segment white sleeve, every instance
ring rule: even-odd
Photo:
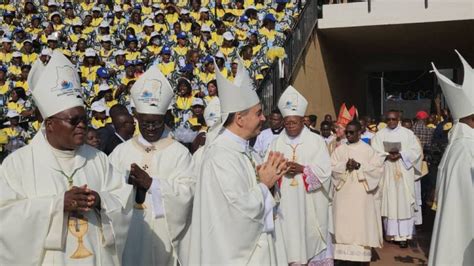
[[[260,183],[259,186],[262,192],[262,193],[264,200],[264,232],[268,233],[274,231],[273,209],[275,205],[274,199],[266,185]]]
[[[160,183],[159,179],[155,178],[152,178],[153,180],[151,185],[148,191],[151,195],[154,215],[155,218],[159,218],[164,217],[164,212],[162,195],[160,187]]]

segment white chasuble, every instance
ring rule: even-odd
[[[388,155],[387,150],[390,146],[400,148],[401,159],[395,162],[386,160],[384,163],[384,172],[381,184],[381,193],[382,197],[381,208],[381,215],[386,218],[384,219],[387,236],[393,236],[395,241],[402,241],[411,238],[414,228],[414,214],[416,206],[415,187],[416,172],[421,172],[422,160],[422,150],[414,133],[408,129],[404,128],[399,125],[393,130],[387,127],[376,133],[371,141],[371,145],[376,151],[382,155]]]
[[[319,256],[326,250],[327,246],[329,223],[329,197],[328,193],[331,171],[331,163],[326,144],[320,136],[304,128],[298,137],[290,139],[285,130],[273,141],[268,150],[267,155],[271,151],[281,152],[290,161],[294,161],[305,167],[304,174],[299,174],[295,176],[284,176],[278,184],[281,194],[278,216],[283,232],[283,242],[285,247],[288,263],[298,263],[305,264],[317,255],[317,261],[332,257],[330,254]]]
[[[117,146],[109,157],[114,169],[118,175],[128,178],[131,164],[135,163],[148,173],[154,179],[148,191],[144,204],[144,209],[133,208],[133,213],[123,258],[123,265],[177,265],[181,254],[178,254],[179,247],[189,225],[194,191],[194,179],[192,171],[192,157],[186,148],[178,142],[168,136],[167,129],[160,140],[151,145],[139,135]]]
[[[450,134],[450,143],[447,148],[440,163],[438,175],[437,208],[429,255],[429,265],[474,265],[474,156],[474,129],[462,123],[457,123],[452,128]]]
[[[382,228],[380,212],[380,207],[376,201],[376,194],[378,186],[383,174],[383,167],[384,157],[379,154],[365,142],[361,141],[351,144],[343,144],[337,148],[335,150],[331,157],[332,165],[332,178],[335,191],[333,202],[333,212],[335,247],[335,259],[358,261],[370,261],[371,255],[370,247],[380,248],[383,243]],[[353,159],[361,164],[360,168],[350,172],[346,170],[346,164],[349,159]]]
[[[190,237],[189,257],[182,265],[277,265],[276,258],[273,233],[275,224],[273,222],[273,208],[275,203],[269,190],[264,185],[257,182],[255,167],[259,163],[258,153],[248,151],[248,143],[226,130],[210,144],[205,146],[200,160],[202,164],[196,186]]]
[[[129,203],[132,187],[126,184],[123,179],[113,178],[108,159],[105,154],[87,145],[80,146],[72,156],[74,173],[64,173],[42,131],[33,138],[31,144],[20,149],[6,158],[1,168],[0,179],[0,265],[118,265],[124,246],[130,217],[124,214],[125,207]],[[100,210],[96,209],[83,213],[85,219],[69,218],[69,213],[64,213],[64,194],[69,188],[68,180],[65,175],[72,177],[72,186],[86,185],[100,195],[101,201]]]

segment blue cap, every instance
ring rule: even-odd
[[[184,32],[180,32],[179,34],[178,32],[177,38],[180,39],[186,39],[187,37],[187,36]]]
[[[240,17],[240,22],[248,22],[249,20],[248,16],[244,15]]]
[[[8,16],[13,17],[14,17],[14,12],[7,11],[3,13],[4,18],[5,17],[10,17]]]
[[[13,33],[14,34],[21,32],[24,32],[24,29],[20,27],[19,27],[15,29]]]
[[[41,20],[41,16],[37,15],[33,15],[32,18],[32,20],[38,19]]]
[[[192,64],[187,64],[179,70],[181,71],[179,72],[188,73],[192,73],[194,68]]]
[[[103,67],[100,67],[97,71],[97,75],[101,78],[108,78],[109,76],[109,70],[108,72],[107,68]]]
[[[139,4],[135,4],[133,8],[133,9],[137,9],[141,10],[141,5]]]
[[[171,55],[171,48],[167,46],[164,46],[161,51],[162,54]]]
[[[125,67],[134,66],[135,64],[135,62],[133,61],[126,61],[125,63]]]
[[[269,20],[273,22],[276,22],[276,19],[273,14],[266,14],[264,18],[264,20]]]
[[[290,1],[286,0],[276,0],[276,3],[287,3]]]
[[[71,8],[73,8],[72,4],[70,3],[65,3],[64,5],[64,9]]]
[[[4,71],[2,72],[7,73],[8,71],[7,67],[4,65],[0,65],[0,71]]]
[[[129,34],[128,36],[127,34],[126,42],[138,42],[137,37],[135,35]]]
[[[204,57],[203,61],[205,64],[208,63],[212,63],[214,60],[212,56],[208,55],[205,57]]]
[[[136,59],[138,60],[135,60],[135,65],[139,65],[144,64],[144,61],[140,59]]]

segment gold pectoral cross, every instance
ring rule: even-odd
[[[289,146],[291,147],[292,151],[292,162],[296,162],[297,158],[296,155],[296,151],[297,147],[301,144],[297,144],[294,146],[290,144]],[[293,176],[292,181],[290,184],[290,186],[298,186],[298,182],[295,177],[296,176]]]

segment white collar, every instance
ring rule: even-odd
[[[126,142],[126,140],[120,136],[117,132],[114,132],[116,136],[123,142]],[[141,135],[140,135],[141,136]],[[142,138],[143,138],[143,137]],[[143,139],[144,140],[144,139]],[[145,141],[146,141],[146,140]],[[143,144],[143,143],[142,144]]]
[[[249,150],[249,141],[242,138],[231,131],[227,129],[226,128],[222,134],[223,135],[229,138],[241,146],[241,148],[245,151]]]

